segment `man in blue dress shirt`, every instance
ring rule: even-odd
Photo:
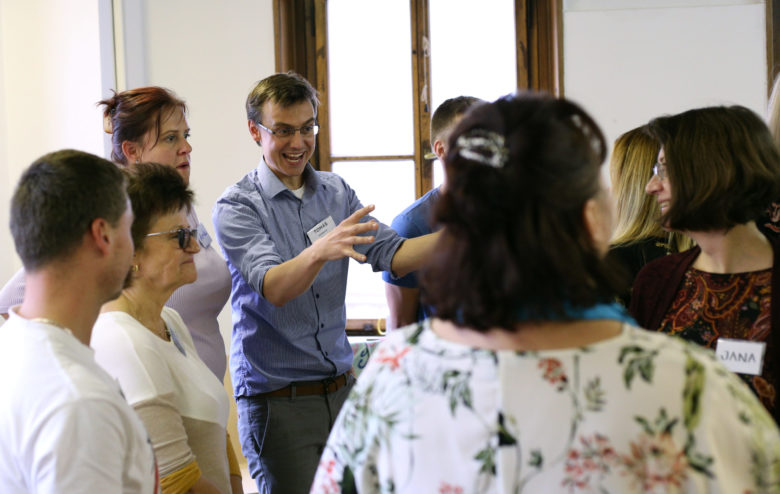
[[[426,307],[420,303],[420,291],[416,273],[411,273],[396,279],[389,271],[382,274],[385,284],[385,292],[389,310],[387,321],[387,329],[396,329],[431,316]],[[431,138],[433,153],[427,154],[426,159],[438,158],[442,163],[447,151],[447,141],[452,130],[470,107],[484,101],[467,95],[447,99],[436,108],[431,119]],[[436,187],[424,195],[395,217],[391,225],[398,234],[406,238],[414,238],[434,232],[436,228],[430,221],[433,207],[439,195],[441,187]]]
[[[239,416],[238,425],[242,449],[260,493],[308,492],[330,429],[353,383],[351,349],[345,333],[346,319],[345,296],[349,258],[371,264],[375,271],[390,271],[399,277],[420,267],[434,248],[435,234],[406,240],[368,215],[375,207],[362,205],[353,190],[338,174],[316,171],[309,162],[316,146],[318,100],[314,88],[297,73],[276,74],[258,82],[246,100],[249,134],[263,149],[263,157],[257,167],[223,193],[212,212],[216,234],[231,271],[233,327],[230,367]]]

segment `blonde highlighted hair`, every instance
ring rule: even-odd
[[[692,246],[692,241],[687,237],[679,233],[667,233],[661,226],[658,220],[660,216],[660,208],[655,197],[646,193],[645,188],[652,175],[661,144],[648,134],[646,126],[641,126],[625,133],[616,140],[610,160],[610,172],[613,195],[616,205],[616,227],[611,241],[612,247],[625,246],[651,238],[666,238],[669,251],[675,252],[685,250]]]
[[[768,104],[767,119],[767,123],[775,143],[780,147],[780,74],[775,79]]]

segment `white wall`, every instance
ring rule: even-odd
[[[237,181],[258,164],[262,150],[251,140],[247,128],[244,104],[247,94],[256,81],[274,73],[274,40],[271,0],[237,0],[229,2],[214,2],[210,0],[143,0],[125,0],[121,13],[124,35],[124,51],[119,58],[126,77],[122,89],[156,84],[171,89],[187,102],[189,109],[189,124],[192,130],[191,186],[196,194],[196,211],[201,221],[214,238],[211,216],[212,207],[225,188]],[[220,325],[225,341],[229,346],[231,327],[229,304],[220,316]]]
[[[764,116],[767,99],[767,81],[765,10],[764,0],[564,0],[564,85],[566,96],[582,104],[602,126],[611,144],[621,133],[646,123],[653,117],[708,105],[741,104]]]
[[[22,171],[38,157],[48,152],[63,148],[75,148],[98,154],[103,152],[102,118],[94,103],[102,98],[101,42],[98,18],[106,0],[70,0],[66,2],[43,0],[1,0],[0,5],[0,168],[2,175],[0,182],[0,280],[6,281],[21,265],[14,249],[8,226],[8,205],[15,185]]]

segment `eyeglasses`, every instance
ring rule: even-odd
[[[175,234],[178,241],[179,248],[184,249],[188,248],[190,244],[192,238],[197,235],[197,228],[179,228],[179,229],[163,232],[150,233],[146,235],[146,237],[157,236],[171,234],[171,235]]]
[[[306,125],[299,128],[286,127],[282,127],[276,130],[273,130],[257,122],[254,123],[258,126],[276,137],[284,139],[293,137],[296,132],[300,132],[301,136],[306,137],[317,135],[319,130],[319,125],[316,124]]]
[[[666,168],[665,164],[657,163],[653,166],[653,175],[659,179],[660,180],[665,180],[667,177]]]

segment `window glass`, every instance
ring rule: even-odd
[[[414,151],[411,51],[410,2],[377,0],[329,0],[328,4],[328,57],[331,146],[332,156],[383,156],[412,155]]]
[[[514,0],[493,0],[476,4],[471,0],[429,0],[430,24],[430,46],[432,62],[431,85],[433,109],[446,99],[461,95],[475,96],[490,101],[516,90],[517,82],[516,64]]]
[[[444,173],[443,165],[440,160],[436,159],[433,163],[433,183],[434,188],[439,186],[443,183]]]
[[[333,171],[343,177],[356,192],[363,205],[373,204],[377,207],[372,215],[380,222],[390,225],[394,217],[414,201],[414,162],[410,160],[400,161],[366,162],[361,161],[337,162],[333,164]],[[357,263],[354,259],[350,263],[346,295],[347,307],[347,318],[352,319],[374,319],[387,316],[388,312],[384,292],[384,283],[379,272],[373,272],[370,265]]]

